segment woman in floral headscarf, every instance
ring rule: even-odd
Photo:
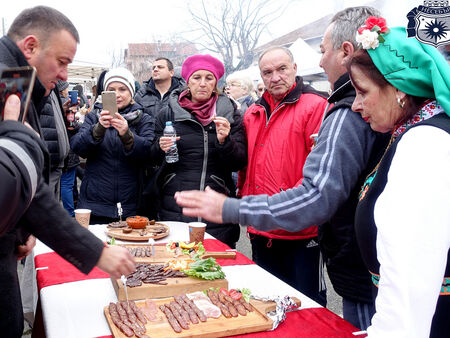
[[[412,38],[407,38],[405,29],[400,27],[387,29],[384,19],[371,17],[358,32],[357,41],[361,42],[364,49],[355,53],[347,66],[357,95],[352,106],[376,132],[392,132],[391,143],[380,162],[368,177],[362,189],[356,215],[356,233],[364,260],[378,289],[376,304],[376,313],[368,330],[369,337],[444,337],[450,335],[450,261],[449,257],[450,239],[450,116],[450,67],[442,56],[435,48],[423,44]]]

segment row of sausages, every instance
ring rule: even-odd
[[[207,319],[206,315],[185,295],[174,296],[175,301],[171,301],[170,303],[161,305],[159,308],[165,315],[169,323],[174,331],[178,333],[182,332],[182,329],[189,330],[189,323],[198,324],[200,320],[201,322],[205,322]]]
[[[112,301],[109,305],[109,312],[114,325],[128,337],[133,337],[134,335],[141,338],[149,338],[146,334],[145,336],[146,330],[145,325],[147,321],[145,317],[141,311],[136,305],[134,301],[122,301],[114,304]]]
[[[231,297],[220,292],[215,291],[210,288],[207,292],[208,296],[213,304],[220,308],[221,312],[226,318],[235,317],[239,315],[246,316],[248,311],[252,313],[253,309],[249,303],[247,303],[242,297],[240,300],[236,300]]]

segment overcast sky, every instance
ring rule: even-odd
[[[114,52],[127,47],[127,43],[163,41],[178,34],[183,36],[192,24],[187,9],[187,3],[194,0],[150,0],[144,1],[128,0],[106,2],[93,0],[87,1],[82,0],[72,1],[63,0],[45,1],[20,0],[9,2],[8,6],[2,5],[0,15],[4,20],[6,30],[22,9],[38,5],[47,5],[58,9],[71,19],[79,31],[81,41],[75,59],[82,61],[94,62],[109,66]],[[363,5],[369,1],[343,0],[277,0],[281,4],[289,3],[289,6],[281,18],[269,25],[267,31],[261,39],[261,44],[289,32],[330,13],[348,6]],[[385,14],[389,24],[406,25],[406,15],[408,11],[417,6],[423,4],[423,1],[401,0],[386,0],[389,4]]]

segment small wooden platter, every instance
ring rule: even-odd
[[[147,233],[141,236],[142,229],[133,229],[128,233],[124,233],[122,228],[115,229],[111,228],[107,228],[106,233],[109,237],[113,237],[117,239],[125,240],[130,241],[148,241],[149,238],[158,239],[163,238],[169,235],[171,229],[166,224],[157,222],[152,225],[147,225],[145,230]],[[164,232],[151,232],[155,229],[160,229],[164,227]]]
[[[154,248],[155,256],[145,257],[134,256],[134,258],[137,263],[165,263],[170,260],[177,259],[181,260],[191,258],[187,255],[183,255],[175,257],[173,252],[168,251],[165,244],[162,245],[158,243],[153,246]],[[149,244],[125,244],[120,246],[122,246],[128,249],[128,250],[141,247],[145,248],[149,247]]]
[[[146,327],[146,335],[153,337],[151,338],[168,337],[221,337],[242,334],[265,331],[272,328],[273,322],[265,313],[274,310],[276,306],[274,302],[263,302],[255,300],[250,300],[250,304],[254,307],[254,312],[248,312],[246,316],[239,315],[238,317],[226,318],[223,315],[216,319],[212,318],[208,318],[206,322],[201,322],[198,324],[190,324],[190,328],[179,333],[175,333],[168,322],[166,317],[159,309],[159,305],[168,303],[174,299],[172,297],[160,299],[153,299],[158,309],[157,320],[152,322],[147,322]],[[108,306],[104,306],[104,312],[105,316],[112,333],[115,338],[121,337],[126,337],[114,324],[109,313]],[[144,301],[140,301],[135,303],[139,308],[145,305]],[[301,301],[295,299],[299,306]]]
[[[166,262],[175,259],[179,260],[188,259],[191,257],[188,255],[182,255],[175,257],[174,253],[167,250],[165,244],[154,244],[154,248],[155,256],[134,256],[135,261],[139,263],[141,262],[148,263]],[[206,252],[199,258],[203,259],[207,258],[212,257],[216,259],[236,259],[236,250],[229,250],[231,251],[215,252]],[[122,244],[122,246],[128,249],[147,248],[151,246],[148,244]]]
[[[215,288],[224,288],[228,289],[228,281],[224,279],[207,280],[189,276],[187,277],[168,278],[163,282],[167,282],[167,285],[163,285],[144,283],[140,286],[136,287],[127,287],[128,299],[131,300],[138,300],[148,298],[162,298],[184,293],[189,293],[197,291],[201,291],[212,287]],[[118,300],[122,301],[127,299],[122,281],[119,279],[111,278],[113,286],[117,296]]]

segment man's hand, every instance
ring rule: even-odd
[[[4,109],[4,120],[8,120],[17,121],[19,120],[20,111],[20,107],[21,103],[19,97],[13,94],[8,97],[8,98],[5,104]],[[34,129],[30,126],[28,122],[25,122],[24,125],[27,125],[26,126],[34,131]],[[35,131],[38,136],[40,135]]]
[[[201,217],[209,221],[216,223],[223,223],[222,214],[223,206],[227,196],[216,192],[208,186],[203,193],[203,191],[184,191],[175,193],[175,199],[178,205],[182,207],[183,215],[194,217]]]
[[[128,275],[135,271],[135,262],[128,250],[122,247],[111,245],[104,248],[97,264],[97,267],[104,271],[108,273],[115,278],[120,278],[121,275]]]
[[[18,246],[16,250],[17,250],[17,259],[20,260],[27,256],[31,253],[33,249],[36,244],[36,238],[32,235],[30,235],[27,240],[27,242],[23,245]]]
[[[18,121],[20,113],[20,105],[21,103],[19,97],[13,94],[8,97],[8,98],[5,104],[4,111],[4,120],[7,120]]]

